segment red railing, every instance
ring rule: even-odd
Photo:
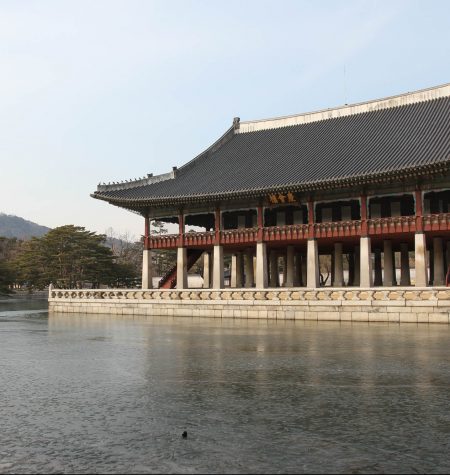
[[[263,230],[263,241],[267,242],[280,241],[285,241],[302,240],[307,239],[308,235],[308,224],[301,224],[299,225],[288,225],[284,226],[264,227]]]
[[[230,244],[253,243],[257,243],[257,236],[258,228],[256,227],[254,228],[243,228],[228,230],[222,230],[220,233],[220,244]]]
[[[393,234],[412,233],[416,232],[416,216],[401,216],[397,217],[367,219],[367,234],[372,236]],[[330,238],[360,237],[362,230],[362,220],[357,220],[347,221],[319,223],[313,223],[314,237],[319,239]],[[302,241],[308,239],[308,225],[304,224],[283,226],[263,227],[262,238],[264,242]],[[244,228],[220,231],[220,245],[255,244],[258,239],[258,227]],[[183,234],[183,242],[185,247],[211,247],[217,242],[214,230],[206,232],[191,232]],[[450,231],[450,213],[443,213],[422,216],[423,231]],[[152,235],[148,240],[151,249],[176,249],[180,241],[178,233],[169,235]]]
[[[164,249],[175,248],[178,246],[179,234],[167,234],[165,235],[151,235],[148,239],[150,249]]]
[[[209,246],[214,245],[215,233],[214,231],[208,231],[204,232],[190,232],[184,234],[184,245],[188,247],[191,246],[193,247],[198,246]]]
[[[427,215],[423,216],[423,227],[424,231],[445,231],[450,229],[450,213],[442,213],[440,214],[435,214]]]
[[[379,235],[388,234],[405,233],[416,232],[416,216],[399,216],[397,217],[377,218],[369,219],[367,220],[368,234],[371,235]]]
[[[361,232],[361,221],[357,220],[352,221],[329,222],[323,223],[314,223],[314,236],[317,238],[338,238],[345,237],[360,236]]]

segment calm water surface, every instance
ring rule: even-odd
[[[105,316],[60,315],[48,317],[44,301],[0,303],[0,473],[46,472],[131,472],[135,473],[166,472],[198,473],[249,472],[381,473],[450,472],[450,331],[447,326],[381,325],[285,322],[258,322],[199,319],[153,318],[146,319]],[[186,441],[180,437],[184,429],[189,433]]]

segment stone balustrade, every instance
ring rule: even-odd
[[[54,313],[104,313],[134,315],[161,315],[195,317],[247,318],[352,321],[404,323],[449,323],[450,305],[450,290],[444,287],[412,288],[398,287],[384,288],[347,288],[325,289],[236,289],[214,290],[190,289],[180,290],[104,289],[49,289],[49,310]]]

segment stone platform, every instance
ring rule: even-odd
[[[444,287],[413,287],[349,288],[289,289],[236,289],[214,290],[191,289],[181,290],[103,289],[98,290],[84,289],[79,290],[49,289],[49,312],[54,313],[87,313],[96,314],[165,316],[261,319],[374,322],[409,323],[442,323],[449,324],[450,304],[450,290]]]

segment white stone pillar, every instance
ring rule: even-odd
[[[426,245],[426,238],[424,232],[417,232],[415,235],[415,285],[419,287],[423,287],[427,286],[428,277],[427,276],[428,272],[427,271]]]
[[[353,281],[351,285],[355,286],[359,286],[360,284],[360,272],[361,268],[360,263],[360,246],[355,246],[354,251],[354,277]]]
[[[224,267],[223,250],[223,246],[219,245],[214,245],[213,258],[214,261],[213,266],[213,289],[222,289],[224,286]]]
[[[238,288],[242,288],[244,284],[244,268],[243,257],[242,252],[238,252],[236,255],[236,266],[237,270],[236,275],[236,287]]]
[[[307,288],[317,288],[320,286],[319,275],[319,262],[318,245],[316,239],[308,239],[307,244]]]
[[[293,287],[294,285],[294,273],[295,269],[294,262],[295,254],[295,250],[294,246],[290,245],[287,248],[286,259],[285,263],[286,267],[286,280],[284,286],[287,287]]]
[[[446,263],[447,267],[450,266],[450,241],[446,241],[445,243],[446,249]],[[447,269],[446,270],[447,272]]]
[[[268,275],[266,247],[266,243],[258,242],[256,246],[256,288],[268,288]]]
[[[271,250],[270,253],[270,287],[279,287],[279,280],[278,261],[278,255],[276,250]]]
[[[235,288],[237,287],[236,282],[237,284],[237,256],[236,254],[232,254],[231,259],[231,270],[230,283],[230,287]]]
[[[408,243],[401,243],[400,246],[401,252],[401,271],[400,286],[410,286],[411,284],[410,272],[409,259],[409,248]]]
[[[176,289],[184,289],[188,288],[187,271],[187,249],[184,247],[179,247],[177,250],[177,278]]]
[[[344,287],[343,262],[343,243],[334,243],[334,257],[333,261],[334,265],[334,287]]]
[[[373,283],[372,270],[371,247],[371,242],[370,237],[365,236],[360,238],[360,287],[372,287]]]
[[[203,288],[207,288],[206,289],[210,288],[211,282],[211,276],[210,272],[211,268],[211,257],[210,253],[206,251],[206,252],[203,253]]]
[[[142,289],[150,289],[153,287],[152,282],[153,274],[152,255],[152,251],[148,249],[144,249],[143,254],[142,278]]]
[[[245,288],[249,288],[253,287],[254,283],[254,276],[253,255],[253,250],[251,249],[245,253]]]
[[[393,270],[393,260],[392,241],[388,240],[384,240],[383,243],[384,265],[384,274],[383,285],[390,287],[394,285]]]
[[[445,285],[445,279],[444,260],[443,245],[441,237],[433,237],[433,246],[434,254],[433,252],[434,260],[434,277],[433,286],[440,286]]]

